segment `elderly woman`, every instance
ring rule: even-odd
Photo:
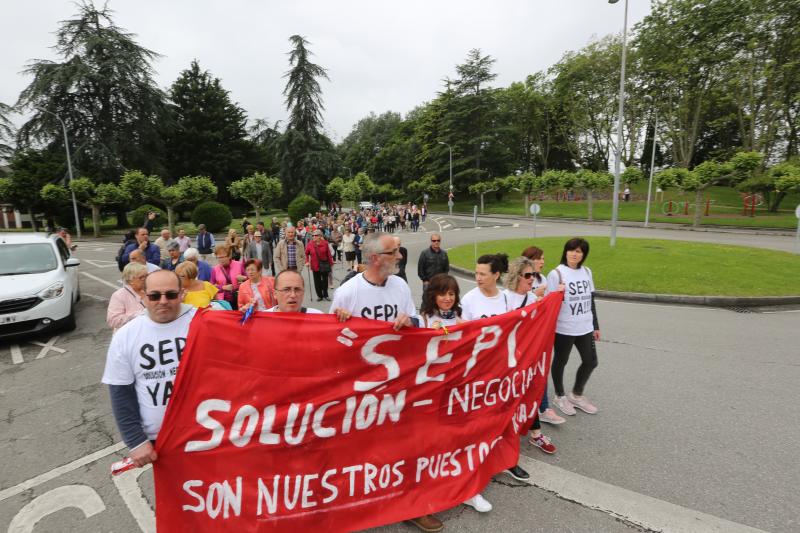
[[[244,273],[243,264],[239,261],[233,260],[231,254],[231,248],[225,244],[216,247],[215,254],[218,264],[213,268],[210,281],[219,291],[216,298],[228,302],[235,311],[238,303],[236,293],[239,289],[239,285],[247,279]]]
[[[262,262],[258,259],[249,259],[245,264],[245,272],[248,278],[239,288],[238,299],[239,310],[244,311],[253,306],[255,311],[265,311],[275,306],[277,303],[274,298],[274,278],[269,276],[262,276]]]
[[[145,310],[144,297],[144,283],[148,273],[146,266],[136,262],[132,262],[125,266],[122,272],[123,286],[112,294],[107,311],[107,324],[115,331],[140,314]]]
[[[181,285],[185,292],[183,302],[198,308],[204,308],[209,306],[219,290],[207,281],[198,280],[198,268],[192,261],[185,261],[177,266],[175,271],[181,281]]]
[[[342,237],[342,250],[344,253],[344,258],[347,264],[347,270],[353,270],[354,264],[356,258],[355,245],[355,240],[356,236],[352,233],[351,229],[348,225],[344,227],[344,233]]]

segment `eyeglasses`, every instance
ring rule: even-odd
[[[277,293],[278,292],[285,294],[283,295],[288,295],[292,294],[295,295],[299,295],[304,293],[304,288],[292,287],[288,287],[280,289],[275,289]]]
[[[393,255],[399,252],[399,248],[394,248],[394,249],[387,251],[381,252],[378,254],[385,255]]]
[[[520,276],[525,278],[526,279],[530,279],[535,275],[531,272],[525,272],[527,273],[520,274]]]
[[[441,239],[431,239],[431,240],[432,243],[436,243],[441,242]]]
[[[180,291],[170,290],[163,292],[148,292],[146,295],[149,300],[153,302],[160,301],[163,295],[169,300],[173,300],[177,299],[180,293]]]

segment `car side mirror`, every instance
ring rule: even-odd
[[[80,260],[74,257],[70,257],[65,263],[65,268],[73,267],[77,267],[81,264]]]

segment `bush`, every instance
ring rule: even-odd
[[[232,219],[232,214],[230,209],[226,205],[213,201],[209,201],[200,204],[193,210],[191,220],[196,225],[205,224],[208,231],[214,233],[220,232],[228,229]]]
[[[145,220],[147,213],[151,211],[156,212],[155,227],[159,227],[161,225],[166,225],[167,221],[166,213],[161,209],[150,204],[144,204],[129,213],[128,218],[131,227],[136,228],[141,227]]]
[[[291,221],[295,223],[310,213],[313,214],[319,210],[320,206],[320,202],[307,194],[301,194],[291,201],[288,207],[288,214]]]

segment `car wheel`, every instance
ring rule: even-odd
[[[62,329],[65,331],[73,331],[76,327],[76,316],[74,304],[71,307],[69,316],[64,320]]]

